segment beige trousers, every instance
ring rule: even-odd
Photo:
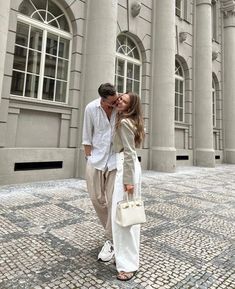
[[[87,188],[93,205],[99,219],[101,223],[105,230],[105,237],[112,240],[112,224],[111,220],[112,208],[111,210],[112,204],[112,198],[115,179],[116,173],[116,169],[111,171],[106,170],[106,171],[99,170],[95,168],[88,162],[86,168],[86,176]]]

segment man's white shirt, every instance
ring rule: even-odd
[[[105,112],[102,108],[100,103],[101,97],[91,102],[86,106],[84,115],[83,134],[83,138],[82,145],[92,145],[92,150],[91,155],[88,160],[95,168],[103,171],[107,169],[110,171],[116,168],[116,158],[115,154],[112,150],[112,140],[115,123],[116,110],[113,110],[109,121]]]

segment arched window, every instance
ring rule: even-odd
[[[72,36],[69,32],[69,25],[65,15],[61,9],[56,4],[50,0],[24,0],[19,7],[19,12],[17,24],[14,56],[12,81],[11,88],[11,94],[16,96],[29,97],[41,100],[46,100],[56,102],[67,102],[70,60],[71,40]]]
[[[216,95],[215,82],[213,78],[212,80],[212,111],[213,123],[213,127],[216,127]]]
[[[184,122],[184,75],[182,67],[180,63],[176,60],[175,63],[175,121],[180,122]]]
[[[115,82],[118,92],[121,93],[128,91],[133,91],[140,94],[141,78],[141,64],[140,55],[137,47],[133,40],[125,35],[119,35],[117,39],[116,59],[115,78]]]

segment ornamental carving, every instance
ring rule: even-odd
[[[212,59],[213,61],[217,59],[218,55],[218,51],[212,51]]]
[[[138,1],[136,1],[132,3],[131,8],[131,14],[133,17],[137,17],[135,16],[139,15],[141,8],[141,3]]]
[[[225,15],[231,14],[235,14],[235,0],[221,0],[221,5],[222,11],[223,11]]]
[[[186,41],[187,37],[187,32],[180,32],[179,35],[179,40],[181,43]]]

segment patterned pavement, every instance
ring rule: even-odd
[[[86,190],[85,180],[74,179],[0,187],[0,289],[88,289],[106,288],[151,289],[155,288],[164,289],[235,289],[235,221],[235,165],[219,165],[214,169],[191,167],[184,167],[178,168],[176,173],[171,174],[148,171],[143,172],[143,197],[145,201],[147,217],[147,223],[142,226],[141,235],[141,266],[135,278],[128,282],[123,282],[116,280],[116,273],[113,261],[106,263],[97,262],[97,255],[104,242],[103,231],[97,219]]]

